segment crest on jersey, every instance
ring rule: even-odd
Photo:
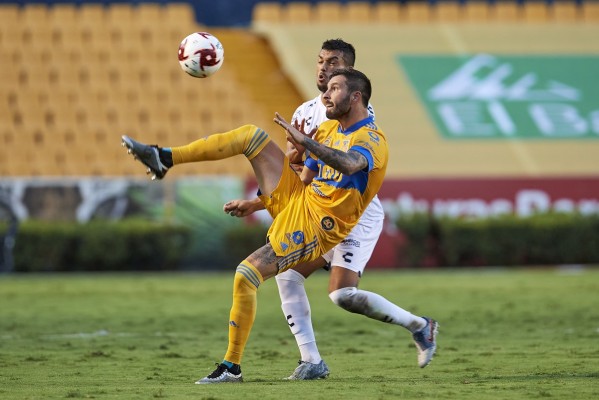
[[[294,231],[291,238],[294,244],[298,245],[304,242],[304,233],[301,231]]]
[[[327,216],[323,218],[322,217],[321,224],[322,228],[327,231],[328,231],[334,228],[334,225],[335,227],[334,221],[331,217]]]

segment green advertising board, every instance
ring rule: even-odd
[[[401,55],[396,58],[442,136],[448,139],[599,139],[599,56],[577,56],[537,55],[531,56],[476,54],[467,56],[427,55]]]

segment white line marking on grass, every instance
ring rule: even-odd
[[[94,338],[111,336],[120,337],[129,337],[136,336],[135,334],[122,332],[116,333],[111,333],[107,330],[102,329],[94,332],[88,333],[83,332],[75,333],[56,334],[42,335],[41,338],[54,340],[59,339],[90,339]]]

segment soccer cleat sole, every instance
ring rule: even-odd
[[[146,174],[151,175],[151,180],[162,179],[165,175],[167,170],[163,171],[155,168],[147,162],[143,160],[141,156],[137,154],[134,148],[135,147],[134,140],[125,135],[122,136],[122,141],[121,145],[127,149],[127,153],[133,156],[134,160],[138,161],[147,167]]]

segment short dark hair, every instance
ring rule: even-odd
[[[330,77],[331,79],[336,76],[341,75],[345,77],[347,81],[347,85],[350,92],[355,92],[357,91],[361,93],[362,103],[367,108],[372,94],[372,86],[370,81],[368,77],[363,73],[355,69],[351,68],[342,68],[336,70],[332,72]]]
[[[355,63],[356,55],[354,46],[346,42],[341,39],[330,39],[323,42],[321,49],[329,51],[340,51],[343,55],[342,57],[346,65],[353,67]]]

